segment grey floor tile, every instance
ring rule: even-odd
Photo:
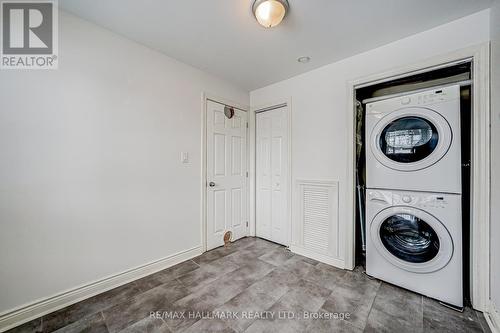
[[[397,315],[403,316],[410,313],[413,317],[419,317],[418,319],[422,318],[423,312],[423,299],[421,295],[412,292],[387,283],[382,283],[377,293],[373,307],[378,310]]]
[[[199,268],[179,277],[178,276],[178,280],[192,292],[195,292],[206,285],[212,283],[222,276],[238,269],[241,267],[237,265],[231,260],[226,257],[224,257],[207,263],[200,264],[202,265]]]
[[[310,269],[307,274],[304,275],[304,279],[315,283],[328,289],[333,290],[339,285],[338,281],[346,274],[346,270],[339,269],[325,264],[319,263]]]
[[[364,330],[353,325],[349,322],[345,320],[340,317],[334,317],[334,315],[324,311],[319,311],[319,314],[323,314],[326,316],[323,318],[312,318],[308,320],[308,324],[306,330],[307,332],[324,333],[336,332],[345,333],[360,333]]]
[[[283,247],[276,244],[259,238],[253,237],[247,237],[232,243],[231,246],[236,248],[240,251],[250,251],[265,250],[269,251],[281,247]]]
[[[7,331],[7,333],[27,333],[38,332],[42,332],[42,318],[37,318]]]
[[[364,289],[370,289],[374,286],[379,285],[380,281],[376,279],[372,278],[365,274],[362,270],[357,269],[353,271],[346,270],[344,274],[337,279],[337,283],[348,288],[357,289],[355,290]]]
[[[181,331],[194,324],[198,319],[194,314],[192,318],[188,315],[199,312],[211,312],[216,310],[217,308],[245,290],[248,286],[247,281],[237,281],[226,275],[203,287],[181,299],[175,302],[170,308],[173,311],[182,311],[186,313],[186,318],[174,319],[166,319],[167,324],[173,332]]]
[[[448,308],[429,298],[425,297],[423,304],[423,323],[425,332],[484,332],[475,311],[467,307],[462,313]]]
[[[286,270],[291,273],[301,277],[303,277],[307,275],[311,269],[313,269],[315,266],[303,260],[299,257],[298,256],[294,256],[284,262],[280,267]]]
[[[20,326],[9,332],[73,332],[156,332],[160,333],[195,332],[359,332],[480,332],[488,330],[483,315],[467,307],[462,314],[442,306],[436,301],[368,277],[359,266],[353,271],[341,270],[305,257],[287,252],[283,246],[257,238],[248,237],[232,243],[229,248],[217,248],[198,257],[86,300]],[[241,320],[207,318],[214,311],[239,313]],[[303,317],[306,312],[334,316],[334,319]],[[150,317],[152,310],[168,314],[163,319]],[[275,317],[259,318],[258,313],[273,313]],[[244,319],[241,312],[248,313]],[[338,319],[344,314],[345,320]]]
[[[212,310],[228,301],[237,295],[245,290],[250,286],[249,282],[245,280],[236,279],[230,274],[228,274],[223,276],[209,285],[193,294],[192,293],[192,297],[197,298],[204,300],[212,306],[210,310]]]
[[[234,247],[238,248],[238,250],[241,250],[248,246],[249,246],[255,243],[260,239],[256,237],[245,237],[231,243],[231,246]]]
[[[423,332],[423,328],[422,325],[416,325],[411,321],[407,320],[410,318],[397,315],[386,314],[388,313],[381,311],[372,308],[370,312],[369,316],[364,332],[396,333],[405,332],[412,333]]]
[[[208,311],[212,311],[213,305],[206,303],[202,300],[198,300],[194,298],[190,297],[186,297],[174,303],[168,310],[174,312],[181,315],[175,316],[171,316],[164,319],[167,325],[172,332],[180,332],[186,329],[191,326],[199,320],[198,315]]]
[[[400,330],[406,330],[409,332],[423,332],[423,303],[422,296],[392,285],[386,283],[382,283],[379,288],[367,320],[366,327],[366,331],[386,331],[390,328]]]
[[[242,266],[234,271],[227,273],[227,278],[232,279],[236,281],[242,281],[249,285],[254,283],[261,279],[272,271],[276,267],[272,265],[265,262],[258,261],[254,261]]]
[[[281,267],[278,267],[265,276],[263,279],[267,280],[271,279],[273,283],[273,284],[278,285],[280,284],[284,286],[288,286],[292,285],[296,283],[304,277],[300,276],[293,273]]]
[[[243,249],[227,256],[226,255],[227,260],[231,260],[236,265],[240,266],[254,262],[259,261],[258,257],[262,255],[262,251],[259,250]]]
[[[135,323],[120,331],[120,333],[172,333],[163,319],[159,318],[155,318],[147,317]]]
[[[279,319],[272,321],[260,320],[256,320],[252,325],[243,332],[247,333],[301,333],[306,332],[307,323],[299,320],[283,320]]]
[[[258,281],[253,284],[249,286],[247,290],[254,292],[254,293],[265,294],[274,299],[277,300],[283,296],[290,288],[300,280],[300,278],[286,271],[279,268],[276,268],[268,274]]]
[[[285,294],[288,288],[282,288],[280,293],[280,288],[275,288],[271,285],[263,283],[259,282],[251,286],[225,303],[221,306],[217,308],[217,311],[228,312],[232,312],[237,314],[236,318],[231,318],[227,320],[229,326],[233,328],[238,332],[244,331],[247,328],[255,321],[252,314],[267,310],[277,302],[279,298]]]
[[[346,320],[352,325],[362,330],[365,327],[368,316],[378,290],[380,284],[375,284],[371,288],[355,289],[349,288],[342,285],[337,286],[326,300],[322,308],[325,311],[329,313],[337,313],[350,314]]]
[[[250,245],[256,247],[271,249],[274,248],[274,249],[279,248],[284,248],[284,246],[278,244],[261,238],[255,237],[254,238],[255,242]]]
[[[165,275],[168,275],[175,278],[185,274],[189,272],[199,268],[200,267],[197,263],[192,260],[188,260],[186,261],[178,264],[162,271]]]
[[[103,311],[104,318],[111,333],[120,331],[137,322],[149,316],[151,312],[162,311],[169,311],[172,304],[181,298],[187,295],[187,289],[175,280],[152,289],[129,300],[114,306]]]
[[[270,332],[268,333],[282,332],[291,333],[306,332],[309,321],[302,318],[303,311],[304,311],[303,307],[299,306],[295,303],[289,303],[282,298],[265,312],[269,314],[268,318],[255,320],[244,332],[249,332],[253,333],[260,332]]]
[[[354,313],[351,313],[348,321],[353,325],[360,328],[365,328],[368,317],[373,305],[376,295],[381,284],[378,283],[367,289],[363,289],[364,297],[362,298],[361,303],[357,308]]]
[[[234,244],[230,245],[232,246],[226,247],[222,246],[207,252],[206,252],[199,256],[192,260],[198,264],[208,263],[221,258],[230,254],[234,253],[238,251],[238,247]]]
[[[305,311],[313,312],[317,311],[322,307],[326,300],[330,295],[332,291],[305,280],[300,280],[291,286],[290,286],[289,290],[279,301],[284,308],[282,310],[286,311],[288,309],[299,309]]]
[[[332,293],[326,300],[322,307],[326,311],[331,312],[346,313],[353,314],[358,308],[364,300],[363,298],[363,294],[352,291],[347,289],[343,287],[337,287]],[[374,294],[373,298],[376,296]]]
[[[111,290],[70,306],[50,314],[43,317],[43,328],[44,332],[51,332],[75,322],[85,317],[96,313],[120,303],[128,300],[141,293],[141,291],[134,282],[122,286]]]
[[[166,274],[165,271],[161,271],[145,277],[137,280],[136,279],[135,283],[139,289],[143,292],[147,291],[170,281],[175,280],[175,277],[169,274]]]
[[[178,280],[191,291],[194,291],[204,286],[209,284],[217,279],[221,275],[217,272],[207,268],[200,268],[190,272],[186,274],[179,277]]]
[[[294,256],[294,254],[288,250],[284,248],[279,248],[275,250],[267,253],[266,253],[259,257],[259,259],[275,266],[279,266],[283,264],[283,263]]]
[[[236,332],[226,324],[227,323],[219,319],[201,319],[182,332],[185,333],[197,333],[201,332],[212,333],[231,333]]]
[[[243,249],[243,251],[245,251],[254,254],[256,258],[257,258],[267,253],[277,249],[283,249],[283,246],[277,245],[277,244],[266,241],[259,239],[253,243]]]
[[[108,330],[106,324],[102,315],[100,312],[93,315],[84,318],[71,324],[59,329],[54,332],[59,333],[78,333],[83,332],[104,333],[108,333]]]
[[[236,269],[247,263],[236,263],[228,257],[230,256],[225,256],[208,263],[202,264],[199,266],[202,268],[206,268],[210,270],[220,274],[225,274],[235,270]]]
[[[301,255],[295,254],[296,257],[301,259],[306,262],[314,266],[315,266],[319,264],[320,264],[320,262],[316,260],[306,257],[305,257]],[[331,267],[333,267],[332,265]]]
[[[258,260],[259,257],[276,250],[280,249],[284,250],[284,247],[261,239],[248,237],[246,243],[242,244],[244,246],[238,245],[245,241],[241,240],[237,241],[234,246],[238,250],[228,256],[233,259],[236,264],[245,264],[253,261]]]

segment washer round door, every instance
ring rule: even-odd
[[[442,223],[433,216],[422,210],[410,207],[390,207],[377,214],[370,224],[370,232],[371,238],[376,249],[384,258],[397,267],[411,272],[420,273],[427,273],[436,271],[446,266],[451,259],[454,251],[453,245],[453,241],[448,231]]]
[[[427,108],[410,107],[397,110],[382,118],[374,127],[371,134],[371,148],[373,153],[379,162],[389,168],[400,171],[414,171],[424,169],[433,165],[437,162],[446,154],[450,147],[452,142],[452,131],[450,126],[446,119],[436,112]]]

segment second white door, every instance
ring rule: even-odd
[[[288,181],[289,177],[288,172],[288,146],[289,142],[288,135],[288,114],[286,106],[273,110],[257,113],[256,118],[256,236],[263,238],[285,245],[289,245],[290,218],[288,213],[289,209],[288,195],[289,187]]]

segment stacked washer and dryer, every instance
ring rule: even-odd
[[[366,271],[369,275],[457,307],[463,307],[463,293],[461,169],[460,102],[460,87],[455,85],[382,100],[366,104]]]

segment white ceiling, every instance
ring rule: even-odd
[[[266,29],[258,25],[251,12],[252,0],[102,0],[98,1],[78,0],[59,0],[59,4],[63,9],[166,54],[183,62],[226,79],[247,90],[252,90],[296,75],[327,64],[431,28],[489,7],[492,0],[289,0],[291,11],[279,27]],[[307,64],[299,64],[296,59],[301,56],[309,56],[313,59]]]

